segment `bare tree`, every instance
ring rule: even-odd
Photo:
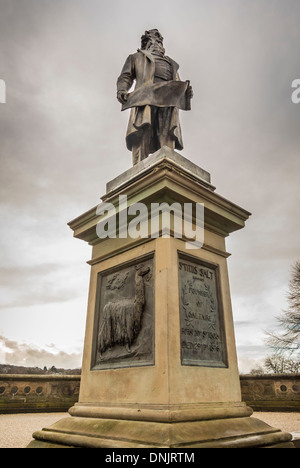
[[[276,355],[269,356],[265,359],[264,364],[264,368],[269,372],[277,374],[287,373],[288,374],[298,374],[300,370],[300,361],[296,361],[291,359],[287,359],[285,358],[281,355],[275,354]]]
[[[281,315],[277,317],[277,320],[281,329],[279,333],[273,332],[267,332],[266,344],[277,354],[293,356],[299,363],[300,355],[300,261],[297,261],[292,267],[292,275],[289,284],[289,291],[287,296],[288,304],[288,309],[284,311]]]
[[[265,372],[263,366],[258,366],[254,368],[249,372],[249,374],[254,375],[263,375]]]

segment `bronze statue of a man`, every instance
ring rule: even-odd
[[[194,96],[189,81],[181,82],[178,73],[179,65],[173,60],[165,55],[165,50],[163,46],[163,37],[156,28],[145,32],[141,39],[141,47],[138,51],[127,58],[117,82],[117,97],[122,106],[122,110],[131,108],[130,116],[126,138],[127,148],[132,151],[133,165],[143,160],[150,154],[156,151],[165,145],[173,149],[183,150],[183,144],[178,109],[190,110],[190,100]],[[135,88],[132,93],[128,93],[135,80]]]

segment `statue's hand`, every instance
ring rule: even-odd
[[[189,85],[186,92],[187,93],[187,97],[190,99],[192,99],[194,95],[193,91],[192,86]]]
[[[122,104],[126,104],[124,103],[126,102],[128,97],[128,93],[124,91],[118,91],[117,93],[117,97],[118,101]]]

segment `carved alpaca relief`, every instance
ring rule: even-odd
[[[153,257],[142,262],[120,268],[112,273],[101,273],[98,283],[98,298],[96,306],[96,317],[98,321],[96,341],[94,348],[94,369],[143,365],[150,365],[154,363],[154,306]]]

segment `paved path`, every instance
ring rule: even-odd
[[[0,448],[25,448],[32,439],[32,433],[43,428],[51,425],[64,417],[71,417],[66,413],[32,413],[28,414],[18,414],[0,415]],[[300,413],[279,413],[257,412],[253,414],[253,416],[264,421],[272,426],[288,432],[298,432],[300,437]]]

